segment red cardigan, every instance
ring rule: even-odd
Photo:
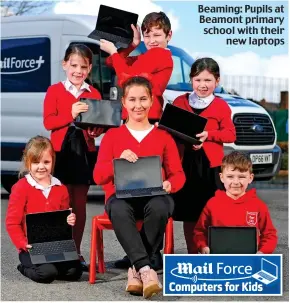
[[[25,215],[31,213],[43,212],[69,209],[69,195],[67,189],[64,185],[53,185],[47,199],[39,188],[37,189],[28,183],[25,177],[17,182],[12,188],[11,194],[10,194],[8,207],[6,215],[6,229],[13,243],[18,250],[26,250],[27,241],[26,232]]]
[[[204,117],[208,119],[205,129],[208,133],[208,138],[203,144],[204,151],[210,163],[210,167],[220,166],[224,155],[223,150],[223,143],[233,143],[236,139],[236,134],[235,127],[232,121],[231,116],[231,110],[228,104],[221,98],[216,97],[212,102],[206,109],[201,112],[200,116]],[[177,106],[186,110],[193,112],[188,100],[189,93],[187,93],[178,97],[174,100],[173,105]]]
[[[130,48],[118,53],[113,54],[106,59],[106,63],[109,67],[113,67],[119,80],[122,79],[122,72],[134,76],[143,73],[148,73],[152,78],[152,84],[153,104],[148,114],[148,118],[151,119],[159,120],[161,116],[164,102],[163,98],[163,94],[169,81],[173,68],[173,62],[170,50],[158,47],[159,48],[153,48],[138,56],[127,57],[134,48]],[[122,119],[126,119],[128,115],[127,111],[123,107]]]
[[[93,173],[96,184],[102,185],[105,192],[105,200],[107,201],[109,197],[115,193],[113,163],[112,159],[119,158],[121,154],[125,149],[129,149],[139,156],[149,156],[158,155],[161,157],[162,165],[162,170],[163,180],[171,181],[172,193],[176,192],[181,189],[185,182],[185,176],[184,174],[176,145],[172,137],[166,132],[155,127],[149,133],[140,143],[133,137],[126,126],[127,125],[123,125],[118,128],[111,129],[105,134],[100,145],[97,161]]]
[[[72,105],[77,102],[81,98],[86,98],[101,99],[101,95],[94,87],[90,86],[91,92],[85,91],[76,99],[71,93],[66,90],[62,82],[60,82],[49,87],[46,94],[44,102],[43,119],[44,126],[47,130],[51,130],[51,140],[55,151],[60,151],[66,133],[69,126],[74,120],[71,113]],[[87,131],[83,131],[88,147],[89,151],[96,151],[94,140],[88,136]]]
[[[233,199],[226,195],[225,191],[218,190],[213,198],[208,201],[201,214],[194,230],[194,239],[199,249],[208,246],[208,226],[255,226],[258,231],[258,250],[264,253],[273,253],[277,244],[277,231],[273,225],[267,205],[257,197],[255,189],[251,189],[243,196],[236,200]]]

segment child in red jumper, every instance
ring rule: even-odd
[[[138,56],[132,56],[128,57],[131,52],[138,46],[141,40],[140,29],[131,24],[134,34],[133,43],[126,49],[117,50],[113,43],[105,40],[101,40],[100,48],[111,55],[106,60],[107,65],[114,68],[115,70],[120,84],[123,80],[122,78],[124,73],[129,74],[132,76],[147,73],[152,76],[153,90],[153,103],[148,116],[151,123],[158,122],[161,116],[164,101],[162,96],[169,81],[173,68],[173,62],[170,50],[167,49],[167,45],[171,38],[172,34],[170,21],[164,12],[154,12],[145,16],[141,26],[141,28],[144,38],[144,43],[147,49],[147,52]],[[122,119],[126,119],[129,115],[124,107],[122,115]]]
[[[209,254],[210,252],[208,245],[208,226],[249,226],[257,228],[258,236],[258,249],[257,253],[269,254],[274,252],[277,244],[277,232],[273,225],[267,205],[257,197],[255,188],[246,192],[247,187],[253,181],[252,164],[248,156],[238,152],[233,152],[223,158],[221,169],[220,178],[225,187],[226,191],[218,190],[213,198],[209,200],[202,212],[194,230],[194,240],[199,251],[203,254]]]
[[[81,255],[80,248],[84,230],[86,218],[86,203],[89,187],[92,182],[92,173],[94,165],[96,161],[96,149],[94,139],[102,133],[104,129],[88,129],[88,131],[84,131],[75,127],[73,123],[79,114],[88,110],[88,104],[79,101],[80,98],[86,98],[101,99],[100,93],[92,86],[84,82],[92,68],[92,52],[87,46],[80,44],[71,44],[66,50],[64,59],[62,65],[67,77],[65,81],[50,86],[45,97],[44,104],[43,122],[46,129],[51,131],[51,140],[57,155],[56,160],[55,176],[59,178],[61,182],[67,186],[69,193],[71,206],[78,217],[73,232],[75,243],[83,265],[83,270],[87,269],[86,263]]]
[[[22,172],[27,174],[13,186],[10,196],[6,217],[6,229],[13,243],[19,251],[19,259],[21,263],[17,268],[23,275],[36,282],[43,283],[50,283],[56,279],[68,280],[72,281],[81,278],[82,272],[80,261],[74,261],[34,265],[32,264],[28,250],[31,246],[28,242],[26,234],[25,219],[25,214],[69,209],[69,195],[65,186],[61,184],[59,180],[51,175],[54,167],[55,159],[55,154],[51,142],[46,137],[38,136],[31,139],[27,144],[24,151]],[[71,213],[67,218],[67,223],[73,226],[76,221],[75,213]]]
[[[164,234],[167,222],[173,211],[174,204],[169,195],[121,199],[116,198],[114,182],[113,159],[122,158],[132,162],[137,162],[139,157],[160,155],[162,163],[163,189],[168,193],[177,191],[183,186],[185,179],[175,142],[168,133],[150,124],[148,118],[148,113],[153,102],[150,82],[145,78],[136,76],[127,80],[123,85],[124,96],[121,101],[128,112],[128,122],[118,128],[110,129],[103,138],[100,147],[97,161],[94,171],[94,179],[96,183],[103,186],[106,202],[105,209],[111,221],[118,240],[128,256],[132,265],[128,272],[128,281],[126,291],[137,294],[143,294],[146,299],[162,289],[156,273],[151,266],[150,257],[159,252],[159,246]],[[143,241],[136,227],[136,219],[143,219],[144,237],[147,238]]]
[[[192,232],[202,210],[206,203],[214,194],[217,189],[224,189],[219,177],[220,167],[223,156],[223,143],[231,143],[235,141],[236,137],[235,128],[231,118],[231,110],[228,104],[224,100],[217,97],[213,94],[216,87],[218,86],[220,78],[220,71],[217,62],[210,58],[203,58],[195,61],[191,68],[190,77],[193,89],[193,93],[187,93],[176,98],[172,104],[199,115],[208,119],[204,132],[196,135],[203,143],[199,145],[182,144],[180,140],[178,146],[182,159],[183,167],[186,177],[186,182],[183,188],[178,192],[174,194],[175,208],[173,216],[174,220],[184,221],[184,233],[186,241],[188,253],[197,253],[197,249],[192,240]]]

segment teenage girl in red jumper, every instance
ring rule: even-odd
[[[56,279],[69,280],[78,280],[82,274],[82,270],[80,261],[74,261],[34,265],[32,264],[28,250],[31,246],[28,242],[26,234],[25,219],[25,214],[69,209],[69,195],[66,187],[56,178],[51,175],[55,162],[55,154],[51,142],[46,137],[38,136],[31,139],[26,145],[23,156],[23,168],[21,173],[26,175],[21,179],[12,187],[6,217],[6,229],[13,243],[19,251],[19,259],[21,263],[17,268],[23,275],[36,282],[43,283],[50,283]],[[67,218],[67,223],[73,226],[76,220],[75,214],[71,213]]]
[[[80,98],[86,98],[101,99],[100,93],[93,87],[84,82],[92,68],[92,53],[90,49],[84,45],[80,44],[72,44],[66,50],[62,65],[67,77],[65,81],[53,85],[49,87],[44,101],[44,110],[43,117],[44,125],[47,130],[51,130],[51,140],[57,155],[56,160],[56,164],[55,175],[60,179],[62,183],[66,184],[70,195],[70,203],[78,219],[74,227],[73,233],[79,255],[85,270],[86,266],[85,261],[81,255],[80,248],[84,230],[86,218],[86,205],[87,195],[92,178],[92,172],[96,159],[96,149],[94,139],[102,133],[104,129],[91,129],[84,131],[75,127],[73,123],[79,114],[88,110],[88,104],[79,101]]]
[[[100,48],[111,55],[106,60],[107,65],[114,68],[115,70],[120,84],[123,80],[122,74],[126,73],[132,76],[147,73],[152,76],[152,82],[154,85],[152,89],[153,99],[153,103],[148,116],[151,123],[158,122],[161,116],[164,101],[162,96],[169,81],[173,68],[173,62],[170,50],[167,47],[172,35],[170,19],[162,12],[154,12],[145,16],[141,26],[144,39],[144,43],[147,50],[145,53],[138,56],[132,56],[128,57],[131,52],[140,44],[141,40],[140,28],[131,24],[134,34],[133,42],[128,48],[117,50],[113,43],[105,40],[100,40],[101,42]],[[127,119],[128,113],[124,107],[122,115],[123,120]]]
[[[144,43],[147,50],[145,53],[137,56],[129,56],[132,51],[141,43],[141,36],[140,29],[137,25],[137,29],[133,24],[131,26],[134,33],[132,44],[127,49],[117,49],[112,43],[105,40],[101,40],[101,49],[110,54],[106,61],[107,66],[114,68],[119,81],[119,85],[124,81],[128,74],[132,76],[139,75],[146,72],[150,77],[150,81],[154,84],[152,88],[153,104],[149,111],[148,117],[151,124],[159,121],[162,113],[164,101],[163,95],[172,73],[173,67],[173,62],[171,53],[167,46],[172,36],[171,25],[169,18],[162,12],[153,12],[146,15],[142,23],[141,28],[144,39]],[[159,253],[151,259],[152,264],[156,270],[163,268],[161,255]],[[116,268],[129,268],[130,264],[129,258],[126,255],[124,258],[115,262]],[[122,116],[124,122],[128,116],[127,109],[123,107]],[[162,243],[159,248],[162,249]]]
[[[231,110],[227,103],[222,99],[216,97],[213,93],[219,82],[220,78],[220,73],[218,63],[210,58],[203,58],[195,61],[191,68],[190,77],[193,89],[193,93],[187,93],[178,97],[174,100],[173,104],[208,119],[205,130],[196,136],[204,143],[200,145],[178,144],[179,150],[183,160],[183,167],[186,177],[186,182],[182,190],[174,195],[175,207],[173,218],[176,220],[184,221],[184,232],[187,245],[188,253],[197,253],[197,249],[192,240],[192,235],[194,227],[205,204],[214,194],[217,189],[224,189],[219,177],[220,167],[223,156],[223,143],[231,143],[235,141],[236,137],[235,128],[231,118]]]
[[[167,195],[151,197],[144,197],[124,199],[118,199],[115,195],[113,164],[113,159],[122,158],[132,162],[138,161],[138,157],[160,155],[162,163],[163,185],[164,190],[169,193],[178,191],[183,186],[185,179],[176,145],[172,137],[166,132],[150,124],[148,118],[148,113],[153,103],[151,85],[147,79],[136,76],[127,80],[123,86],[124,96],[121,101],[128,113],[128,121],[118,128],[110,129],[103,138],[101,143],[97,161],[94,171],[94,179],[96,183],[103,186],[106,202],[105,209],[113,225],[118,240],[128,256],[132,265],[128,272],[128,282],[126,290],[132,293],[143,294],[147,298],[162,290],[156,273],[151,267],[150,256],[158,252],[160,243],[163,238],[167,222],[173,211],[174,202]],[[144,220],[144,232],[148,246],[146,250],[136,226],[136,218]]]

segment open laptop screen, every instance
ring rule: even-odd
[[[50,242],[57,241],[68,240],[72,239],[72,227],[67,222],[67,216],[72,212],[69,210],[60,210],[62,211],[42,212],[44,213],[26,214],[26,223],[28,243],[30,244],[37,243]]]
[[[278,269],[276,265],[263,258],[262,259],[261,263],[262,265],[262,270],[272,275],[273,276],[277,277],[278,273],[277,271]]]
[[[161,161],[159,156],[154,156],[150,157],[141,157],[134,163],[129,162],[125,159],[114,159],[114,181],[116,190],[126,190],[146,188],[157,187],[162,187]]]
[[[186,110],[180,108],[171,104],[167,103],[159,123],[159,125],[163,125],[168,128],[179,132],[195,139],[197,134],[201,133],[204,129],[207,123],[207,119]]]
[[[137,25],[138,15],[133,13],[103,5],[100,5],[96,28],[97,30],[113,34],[119,36],[131,39],[133,38],[133,31],[131,28],[131,24]]]
[[[208,239],[210,251],[211,254],[255,254],[257,251],[257,232],[255,227],[222,227],[210,226],[209,229]]]
[[[121,125],[121,118],[122,106],[119,101],[103,100],[92,99],[86,98],[80,98],[80,101],[86,103],[89,107],[88,111],[83,113],[79,114],[74,124],[79,127],[85,129],[89,127],[117,127]]]

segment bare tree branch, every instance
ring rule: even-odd
[[[9,1],[1,0],[1,13],[2,17],[6,17],[14,15],[16,16],[19,15],[23,15],[36,13],[39,14],[43,13],[49,9],[51,8],[55,1]]]

